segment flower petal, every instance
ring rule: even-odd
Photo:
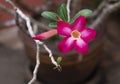
[[[75,29],[79,31],[81,31],[85,28],[86,24],[86,20],[84,16],[79,16],[74,22],[73,26],[72,27],[73,30],[75,30]]]
[[[75,42],[72,37],[68,37],[64,38],[58,45],[58,49],[63,53],[66,53],[71,51],[74,45],[74,41]]]
[[[71,31],[72,32],[70,24],[62,21],[59,21],[57,25],[57,30],[59,34],[66,36],[70,36]]]
[[[31,38],[37,40],[42,40],[47,39],[57,34],[57,30],[56,29],[52,29],[52,30],[39,34]]]
[[[88,42],[90,40],[94,39],[96,35],[96,30],[88,28],[85,28],[81,33],[81,38]]]
[[[81,39],[77,39],[79,40],[76,40],[75,44],[75,48],[78,53],[83,54],[87,53],[88,51],[88,43],[87,43],[83,40]]]

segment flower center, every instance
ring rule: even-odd
[[[79,31],[78,30],[74,30],[73,32],[72,30],[71,36],[76,39],[79,38],[80,38],[81,35]]]

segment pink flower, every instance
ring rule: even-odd
[[[65,53],[70,52],[74,47],[76,51],[81,54],[84,54],[88,52],[88,41],[92,40],[96,35],[96,30],[89,28],[84,27],[86,26],[86,20],[84,16],[80,16],[74,21],[73,25],[71,25],[68,23],[61,21],[58,22],[57,26],[57,30],[59,34],[65,36],[65,37],[58,45],[59,50],[63,53]]]

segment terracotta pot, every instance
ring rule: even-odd
[[[40,49],[41,53],[40,54],[40,65],[38,75],[38,80],[44,84],[80,84],[80,83],[85,81],[89,78],[91,78],[91,75],[96,73],[95,72],[96,68],[98,68],[100,63],[100,59],[102,55],[103,47],[103,40],[102,40],[104,36],[105,30],[105,28],[100,28],[102,29],[97,29],[97,35],[96,39],[89,43],[89,53],[83,56],[82,61],[81,59],[81,55],[80,55],[75,52],[74,51],[68,54],[63,54],[58,51],[57,47],[57,43],[54,38],[49,39],[46,41],[45,42],[52,51],[53,53],[54,58],[57,59],[58,56],[62,56],[62,60],[61,64],[62,70],[60,73],[58,70],[54,70],[54,65],[52,64],[47,52],[45,51],[44,50],[42,46]],[[25,50],[27,54],[27,55],[31,62],[31,70],[33,71],[35,65],[36,55],[36,46],[34,42],[24,29],[27,29],[25,28],[21,29],[20,28],[19,34],[23,41]]]
[[[92,73],[94,73],[95,68],[98,66],[99,66],[101,56],[103,48],[103,44],[102,39],[104,35],[104,28],[99,29],[101,30],[97,30],[97,35],[96,39],[91,42],[90,41],[89,48],[89,53],[83,56],[82,61],[80,58],[82,57],[78,54],[73,52],[69,54],[64,55],[58,52],[56,48],[53,48],[54,46],[56,47],[56,44],[54,44],[54,40],[52,40],[49,42],[50,40],[48,40],[47,44],[49,47],[53,52],[55,59],[59,56],[63,56],[63,59],[61,63],[62,70],[60,73],[58,70],[54,70],[53,68],[54,66],[51,62],[47,52],[44,52],[43,48],[41,48],[40,59],[40,66],[38,74],[38,79],[45,84],[76,84],[80,82],[84,81],[88,78],[89,78]],[[23,41],[24,45],[24,47],[28,56],[31,61],[32,69],[32,71],[35,65],[36,53],[36,47],[34,42],[31,38],[26,32],[26,31],[20,29],[19,32],[19,34]],[[57,52],[59,53],[56,53]]]

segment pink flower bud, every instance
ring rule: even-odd
[[[32,38],[32,39],[37,40],[44,40],[49,38],[57,34],[57,30],[55,29],[51,29],[53,30],[50,30],[46,32],[39,34],[33,37]]]

